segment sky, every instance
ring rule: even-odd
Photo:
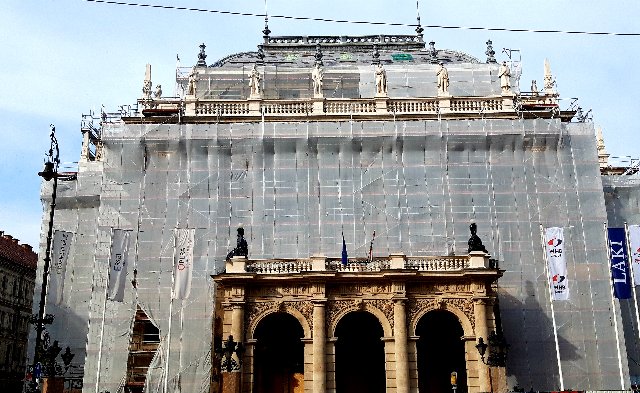
[[[42,168],[49,145],[49,124],[55,124],[63,169],[74,170],[80,155],[81,139],[80,125],[81,115],[93,110],[99,113],[102,105],[110,112],[116,112],[119,105],[132,104],[140,97],[146,63],[152,64],[152,85],[161,84],[166,95],[173,95],[176,55],[180,57],[182,66],[195,65],[200,43],[205,43],[209,64],[229,54],[254,50],[261,41],[265,18],[100,3],[86,0],[4,0],[0,12],[0,85],[4,91],[0,100],[0,230],[38,248],[43,210],[40,194],[41,179],[36,175]],[[602,127],[608,152],[619,161],[640,157],[636,126],[637,100],[632,94],[640,89],[640,73],[636,70],[640,51],[640,36],[627,36],[516,32],[433,28],[424,30],[425,41],[436,41],[436,48],[460,50],[484,61],[487,39],[491,39],[498,61],[509,60],[503,48],[518,50],[523,69],[521,88],[527,91],[533,78],[542,89],[544,59],[548,58],[557,83],[561,109],[567,109],[575,97],[585,112],[590,110],[595,124]],[[513,0],[509,2],[493,0],[419,0],[422,25],[625,33],[639,33],[640,0],[603,1],[587,0]],[[268,0],[267,14],[346,20],[416,24],[416,0],[323,0]],[[343,35],[414,34],[414,27],[310,21],[296,21],[272,17],[268,23],[273,35]],[[261,14],[265,12],[265,0],[129,0],[125,2]]]

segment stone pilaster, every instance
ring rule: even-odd
[[[479,337],[482,337],[486,344],[488,338],[489,330],[487,322],[487,312],[488,300],[484,298],[476,298],[474,301],[474,306],[475,328],[476,342]],[[481,392],[488,392],[492,391],[490,384],[490,368],[482,362],[480,355],[476,349],[475,353],[477,361],[476,361],[478,373],[479,384]],[[485,354],[485,362],[488,355],[489,354]]]
[[[406,317],[405,299],[394,299],[394,326],[395,348],[396,376],[396,381],[397,393],[409,393],[410,386],[409,371],[409,364],[408,347],[407,343],[408,339]]]
[[[324,301],[314,301],[313,316],[313,393],[324,393],[326,390],[326,347],[325,314],[326,310]]]

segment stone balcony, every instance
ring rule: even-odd
[[[324,256],[313,256],[307,259],[281,259],[251,260],[244,257],[235,257],[226,261],[225,273],[230,274],[239,273],[244,274],[248,273],[262,275],[292,274],[310,272],[358,273],[371,272],[381,272],[389,270],[405,270],[420,272],[450,272],[480,269],[497,269],[496,260],[490,259],[489,255],[482,252],[473,252],[468,255],[452,256],[407,256],[403,254],[392,254],[387,257],[377,257],[370,261],[364,258],[349,258],[347,264],[343,264],[340,258],[328,258]]]

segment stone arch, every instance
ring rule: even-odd
[[[367,311],[378,319],[383,329],[384,337],[393,337],[393,330],[388,317],[382,310],[370,304],[365,303],[354,303],[350,302],[351,304],[340,309],[331,320],[331,326],[329,326],[329,333],[331,338],[335,338],[335,331],[338,324],[342,318],[350,312],[359,311]],[[390,299],[391,310],[393,310],[393,303]]]
[[[248,328],[246,337],[250,339],[255,339],[255,332],[257,327],[262,320],[269,315],[279,312],[284,312],[294,317],[300,324],[304,333],[304,338],[311,338],[311,327],[306,317],[296,308],[285,304],[278,304],[268,303],[274,306],[264,310],[259,310],[252,315],[252,313],[249,314]]]
[[[432,302],[427,303],[422,307],[420,307],[414,315],[410,322],[410,335],[415,336],[418,323],[423,316],[429,312],[439,310],[447,311],[455,315],[462,327],[465,336],[471,337],[475,335],[475,325],[467,314],[473,312],[473,304],[470,300],[469,302],[471,306],[469,310],[464,311],[446,301],[443,301],[438,303]],[[472,314],[470,318],[474,318]]]

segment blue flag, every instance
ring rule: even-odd
[[[610,253],[610,263],[615,297],[619,299],[627,299],[631,298],[631,285],[625,232],[624,228],[608,228],[608,232]]]
[[[348,261],[348,257],[346,244],[344,236],[344,234],[342,234],[342,238],[343,242],[342,247],[342,256],[341,260],[343,265],[347,265]]]

